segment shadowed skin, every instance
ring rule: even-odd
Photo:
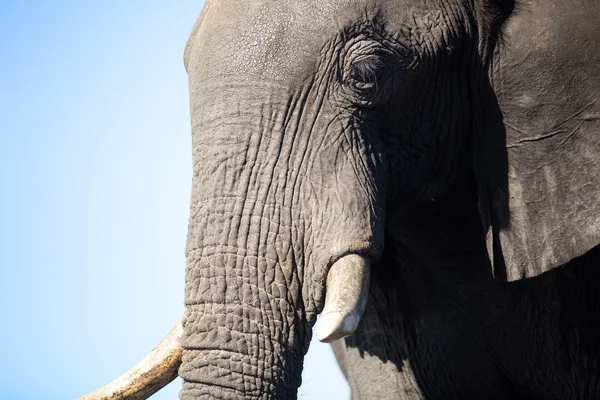
[[[355,398],[445,399],[592,398],[600,397],[598,331],[599,320],[597,250],[592,250],[600,241],[600,99],[600,6],[593,1],[533,0],[516,7],[510,0],[247,1],[208,0],[186,47],[185,62],[189,76],[194,168],[186,270],[186,312],[183,322],[182,399],[295,399],[312,327],[323,308],[328,270],[337,259],[357,253],[373,261],[368,307],[355,335],[334,343],[335,352]],[[497,39],[504,24],[504,45]]]

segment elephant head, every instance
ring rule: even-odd
[[[367,301],[371,262],[377,269],[386,242],[408,238],[412,252],[428,248],[432,258],[453,260],[445,264],[487,265],[477,208],[472,153],[495,101],[487,79],[487,64],[500,26],[513,7],[509,1],[371,1],[291,2],[257,1],[242,4],[234,1],[208,1],[194,29],[184,55],[189,78],[193,137],[194,177],[187,251],[186,312],[183,323],[183,363],[179,371],[184,380],[181,398],[295,398],[304,358],[318,312],[323,312],[316,334],[323,340],[332,340],[353,333]],[[455,220],[439,224],[438,232],[428,238],[431,227],[414,216],[450,216],[451,202],[466,211]],[[439,236],[453,233],[454,245],[462,248],[449,257],[448,243],[428,245]],[[468,274],[491,275],[490,268],[480,268]]]
[[[329,341],[357,333],[353,338],[336,344],[336,353],[347,376],[357,373],[351,361],[355,349],[363,360],[377,358],[376,368],[395,382],[404,380],[405,392],[381,391],[401,396],[412,390],[417,397],[423,382],[414,381],[421,373],[402,361],[416,356],[406,349],[432,346],[409,335],[397,315],[413,313],[431,297],[425,287],[527,276],[531,263],[520,264],[528,246],[540,250],[544,244],[527,214],[529,203],[522,204],[541,182],[532,174],[515,177],[513,167],[530,166],[540,149],[513,149],[513,138],[507,140],[501,105],[515,100],[513,95],[529,70],[524,65],[542,66],[543,58],[527,65],[527,38],[522,40],[511,55],[498,62],[501,28],[515,7],[512,0],[377,0],[312,2],[207,0],[185,49],[185,65],[189,75],[194,170],[188,240],[185,295],[186,309],[181,336],[183,355],[179,373],[184,379],[180,399],[295,398],[317,314],[322,313],[316,332],[320,340]],[[562,256],[561,263],[589,249],[598,237],[586,234]],[[500,65],[515,72],[505,88],[494,81]],[[509,32],[528,32],[527,20],[519,20]],[[522,241],[523,232],[530,232],[536,243]],[[533,92],[542,96],[545,91],[532,80]],[[514,139],[518,145],[539,140],[526,138]],[[528,112],[515,112],[508,119],[522,117]],[[509,187],[522,197],[509,197]]]

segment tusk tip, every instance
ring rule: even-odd
[[[332,312],[321,315],[321,316],[318,322],[316,330],[316,335],[318,340],[325,343],[329,343],[336,340],[353,334],[358,326],[359,320],[359,316],[353,312],[345,316],[338,312]]]

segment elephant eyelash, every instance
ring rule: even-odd
[[[375,56],[368,56],[355,61],[350,67],[350,77],[359,82],[376,85],[377,83],[377,77],[378,73],[384,65],[384,63],[381,57]]]

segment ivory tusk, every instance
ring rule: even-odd
[[[370,258],[357,254],[350,254],[341,258],[333,264],[327,276],[325,305],[317,324],[316,335],[321,342],[331,342],[337,339],[353,334],[357,328],[367,304],[370,278]]]
[[[79,400],[137,400],[146,399],[161,389],[177,377],[183,351],[180,341],[183,331],[181,318],[167,336],[155,347],[153,351],[134,367],[117,379],[101,388],[78,399]]]

